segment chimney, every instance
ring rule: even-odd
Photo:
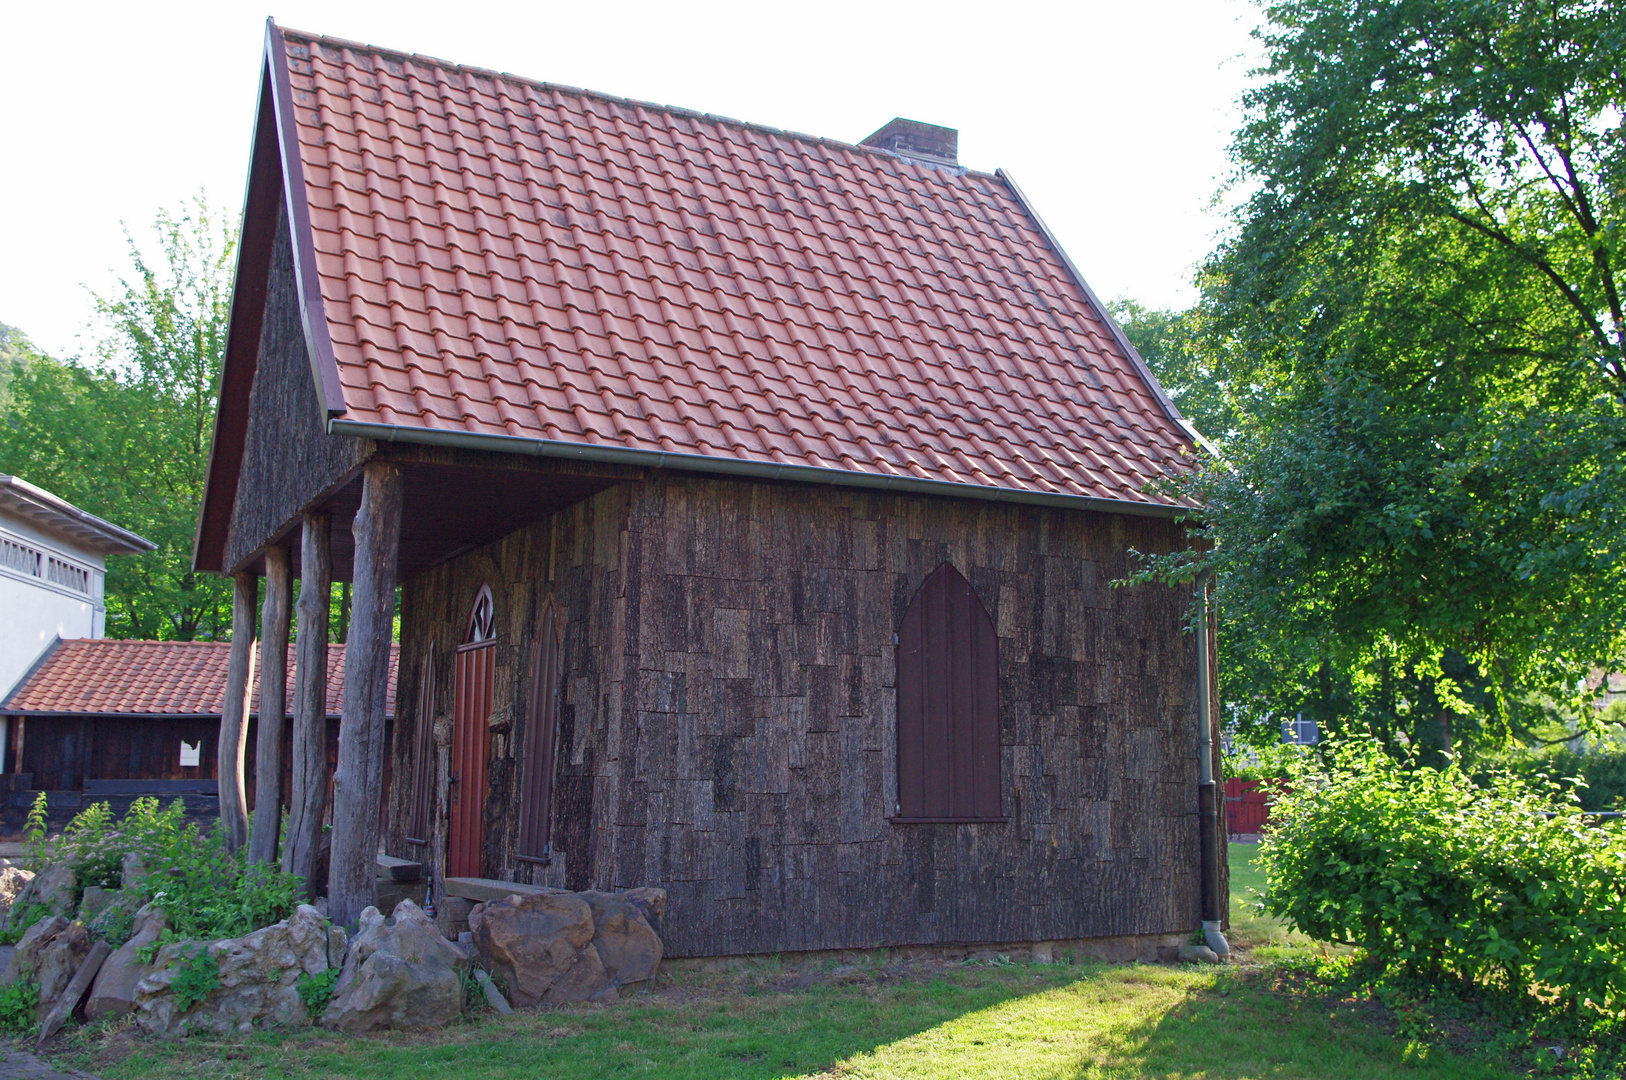
[[[957,154],[958,130],[897,117],[861,141],[861,145],[881,150],[907,160],[938,166],[958,167]]]

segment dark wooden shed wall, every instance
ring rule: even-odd
[[[511,728],[493,741],[485,874],[576,888],[658,885],[669,890],[668,954],[690,956],[943,942],[1009,942],[1188,931],[1196,920],[1195,647],[1180,626],[1188,597],[1163,587],[1109,588],[1126,570],[1126,550],[1168,551],[1182,527],[1160,520],[961,500],[671,476],[623,485],[406,583],[403,602],[401,732],[415,714],[416,671],[428,639],[437,641],[441,714],[450,708],[450,655],[479,584],[489,581],[498,598],[497,708],[509,722],[525,717],[535,614],[550,589],[568,614],[560,811],[554,839],[562,867],[515,864],[518,766],[525,733]],[[942,562],[952,560],[977,590],[999,629],[1003,824],[892,825],[895,805],[894,632],[916,588]],[[391,846],[402,846],[403,801],[392,804]],[[410,737],[395,742],[399,773]]]
[[[250,401],[243,460],[222,563],[228,570],[248,559],[326,489],[340,481],[371,452],[372,443],[325,432],[300,320],[286,207],[279,198],[278,221],[267,288],[266,307]]]

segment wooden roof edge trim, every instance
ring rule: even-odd
[[[257,361],[274,240],[275,218],[264,222],[263,204],[275,201],[276,193],[267,191],[270,154],[276,153],[269,55],[262,66],[250,152],[250,165],[245,187],[220,389],[199,516],[194,538],[193,570],[219,572],[244,452],[248,408]]]
[[[1087,301],[1106,326],[1166,414],[1196,445],[1218,457],[1220,453],[1179,410],[1105,305],[1099,298],[1009,171],[1003,168],[996,170],[996,176],[1003,181],[1085,295]]]
[[[64,640],[58,634],[7,691],[3,699],[0,699],[0,712],[4,711],[8,703],[16,697],[41,669],[51,657]]]
[[[824,467],[747,460],[524,437],[372,423],[336,419],[329,422],[330,432],[375,440],[380,443],[414,443],[544,457],[564,458],[727,475],[746,478],[790,481],[1007,502],[1128,515],[1175,518],[1200,515],[1200,508],[1170,503],[1141,502],[1062,493],[1007,488],[903,476],[868,473]]]
[[[347,409],[321,290],[301,154],[297,133],[286,40],[272,18],[267,19],[267,62],[273,89],[273,106],[280,149],[284,195],[290,223],[296,286],[300,299],[300,315],[320,406],[325,418],[343,414]]]

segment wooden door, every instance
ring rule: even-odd
[[[451,806],[445,877],[481,877],[490,717],[493,694],[494,630],[490,588],[482,587],[471,614],[466,642],[457,651],[455,663],[453,736],[451,750]]]

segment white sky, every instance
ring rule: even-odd
[[[961,163],[988,171],[1004,166],[1018,180],[1098,293],[1166,306],[1190,302],[1192,273],[1222,223],[1208,208],[1229,167],[1224,152],[1238,119],[1235,104],[1258,54],[1250,35],[1258,11],[1244,0],[973,4],[835,0],[798,4],[621,0],[615,4],[222,0],[205,3],[108,4],[10,0],[0,15],[0,148],[0,317],[58,356],[89,351],[87,287],[106,292],[128,264],[120,220],[146,245],[154,213],[200,190],[235,219],[241,210],[266,15],[285,26],[854,142],[897,115],[959,128]]]

